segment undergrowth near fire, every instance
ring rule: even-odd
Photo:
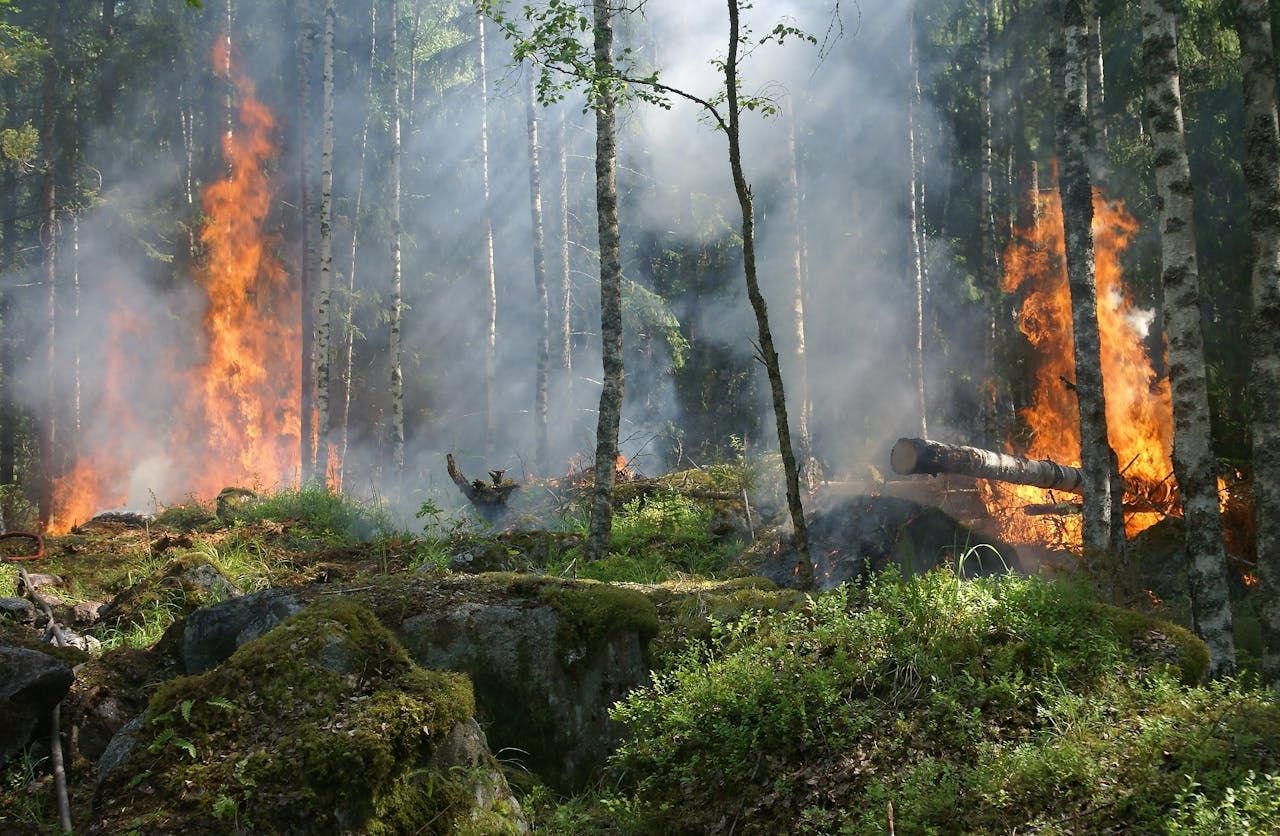
[[[1252,675],[1206,685],[1207,651],[1186,629],[1160,617],[1178,613],[1167,606],[1143,613],[1098,603],[1085,578],[961,577],[968,554],[925,574],[903,577],[893,568],[866,581],[813,595],[776,591],[761,579],[730,580],[746,535],[716,536],[710,523],[728,500],[699,500],[665,484],[621,503],[609,559],[580,569],[581,523],[575,501],[561,509],[559,531],[499,531],[439,512],[426,514],[417,533],[387,527],[380,510],[314,488],[246,499],[230,514],[196,502],[166,509],[137,528],[103,522],[49,542],[48,571],[75,579],[55,589],[65,605],[117,595],[111,620],[88,630],[102,640],[103,663],[129,648],[157,659],[174,652],[173,628],[226,594],[308,588],[367,589],[381,578],[450,578],[475,555],[501,556],[509,567],[553,577],[592,576],[640,592],[656,604],[660,627],[651,647],[652,682],[634,689],[609,711],[626,732],[590,787],[565,796],[528,771],[518,750],[501,759],[524,822],[540,833],[780,832],[883,833],[892,815],[898,832],[1103,832],[1117,828],[1174,833],[1266,832],[1280,826],[1280,703]],[[156,733],[145,775],[203,775],[205,820],[266,832],[281,832],[281,802],[270,802],[274,756],[243,749],[233,717],[255,701],[185,679],[166,686],[162,678],[142,685]],[[8,764],[0,788],[5,831],[57,832],[40,749]],[[183,809],[154,806],[129,790],[135,824],[163,829]],[[205,562],[240,590],[234,593],[167,580]],[[88,817],[95,765],[79,758],[70,770],[77,813]],[[460,822],[457,792],[442,785],[414,801]],[[353,612],[336,616],[312,607],[316,618],[367,619]],[[339,763],[352,754],[344,750],[322,755]]]

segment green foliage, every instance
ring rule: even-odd
[[[1229,787],[1218,797],[1204,795],[1200,784],[1188,776],[1186,789],[1175,799],[1176,809],[1174,816],[1168,823],[1168,833],[1178,835],[1214,836],[1227,833],[1273,833],[1280,829],[1280,775],[1264,775],[1260,777],[1250,770],[1241,784]]]
[[[349,544],[366,541],[394,530],[384,509],[377,505],[361,501],[344,494],[336,494],[321,486],[306,486],[300,488],[283,490],[254,501],[237,505],[229,509],[228,516],[231,522],[250,523],[267,520],[289,525],[299,530],[299,534],[316,538],[327,544]]]
[[[763,831],[860,832],[883,830],[886,805],[893,802],[900,832],[1001,832],[1057,828],[1163,830],[1172,822],[1238,815],[1265,822],[1275,802],[1274,785],[1247,776],[1275,770],[1280,758],[1280,709],[1271,696],[1231,684],[1185,687],[1182,643],[1200,644],[1157,621],[1099,606],[1080,589],[1015,577],[962,581],[943,571],[907,580],[886,573],[862,591],[844,589],[815,599],[810,609],[714,624],[710,644],[691,643],[652,687],[635,692],[613,712],[632,734],[614,756],[643,829],[700,829],[735,818]],[[1196,775],[1201,799],[1189,793],[1183,774]]]
[[[713,576],[726,568],[730,559],[729,548],[715,542],[708,530],[711,514],[707,508],[672,488],[661,487],[625,502],[614,517],[608,557],[593,563],[582,563],[578,549],[568,550],[547,564],[546,571],[551,574],[566,574],[571,571],[577,577],[602,581],[652,583],[665,581],[683,575]]]

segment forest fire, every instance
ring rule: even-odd
[[[229,484],[274,484],[297,474],[300,455],[298,401],[300,371],[296,349],[300,327],[298,290],[272,252],[275,241],[263,231],[273,198],[273,186],[265,170],[276,154],[274,118],[255,94],[254,83],[229,61],[224,38],[219,38],[211,59],[216,71],[229,77],[239,96],[238,128],[223,137],[223,154],[228,174],[209,185],[202,197],[206,223],[200,235],[206,258],[197,278],[204,310],[193,362],[167,376],[150,369],[151,386],[169,385],[172,425],[164,452],[170,488],[208,499]],[[105,449],[88,450],[55,485],[54,507],[46,530],[61,533],[100,510],[127,502],[127,482],[140,454],[124,445],[103,445]],[[134,403],[118,393],[129,391],[142,373],[123,351],[123,342],[145,340],[145,323],[130,317],[124,305],[110,315],[112,326],[105,344],[105,398],[93,408],[118,430],[139,425]]]
[[[1101,351],[1109,437],[1123,475],[1135,493],[1126,496],[1125,532],[1132,536],[1157,522],[1163,515],[1176,511],[1177,501],[1172,464],[1172,410],[1168,379],[1157,377],[1144,343],[1152,316],[1137,309],[1123,283],[1120,258],[1139,227],[1120,202],[1107,200],[1095,190],[1093,223]],[[1036,195],[1040,221],[1031,229],[1017,230],[1005,254],[1004,290],[1024,295],[1017,322],[1039,356],[1034,396],[1021,415],[1031,437],[1025,455],[1077,465],[1080,461],[1078,410],[1073,386],[1074,374],[1071,307],[1065,268],[1061,204],[1056,188]],[[1036,543],[1076,549],[1081,541],[1080,515],[1059,514],[1026,515],[1022,509],[1029,505],[1051,505],[1067,497],[1034,487],[979,482],[985,504],[998,523],[1001,536],[1013,543]]]

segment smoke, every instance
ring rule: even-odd
[[[816,451],[835,474],[879,463],[892,440],[916,426],[908,349],[913,337],[906,136],[908,5],[894,0],[864,0],[855,7],[793,2],[762,4],[743,13],[756,41],[780,22],[816,35],[817,47],[795,37],[750,48],[741,65],[744,94],[769,98],[781,115],[743,114],[744,164],[754,192],[760,274],[785,372],[795,432],[802,388],[795,356],[795,230],[789,218],[789,173],[795,165],[800,183],[807,370]],[[416,50],[414,71],[402,71],[404,363],[408,465],[402,500],[408,510],[444,483],[443,453],[454,452],[468,473],[506,467],[515,475],[534,473],[535,367],[541,315],[534,290],[525,68],[511,67],[509,44],[487,26],[489,201],[483,198],[476,18],[466,5],[435,1],[401,5],[400,41]],[[183,375],[202,362],[204,305],[189,241],[201,226],[201,192],[225,171],[218,140],[226,125],[225,88],[206,59],[222,23],[220,3],[199,13],[138,6],[124,23],[173,27],[174,43],[135,62],[111,123],[87,136],[78,170],[101,173],[101,200],[79,214],[80,309],[70,309],[67,224],[63,222],[55,381],[67,471],[86,459],[105,470],[96,479],[99,506],[179,501],[198,482],[167,423],[182,413]],[[627,382],[622,452],[649,473],[728,449],[731,434],[764,451],[776,446],[764,372],[753,360],[756,325],[743,291],[738,214],[723,137],[694,103],[674,99],[669,110],[632,101],[620,113],[621,222],[628,293]],[[346,487],[360,494],[391,492],[388,338],[390,186],[386,3],[377,3],[377,61],[369,71],[369,0],[341,0],[338,11],[334,194],[334,308],[341,323],[349,304],[355,337]],[[558,475],[592,454],[600,372],[593,161],[594,119],[572,93],[564,103],[538,110],[548,289],[552,300],[550,437],[550,475]],[[268,165],[275,193],[266,225],[272,247],[296,282],[299,260],[297,92],[291,3],[236,4],[231,37],[237,60],[279,122],[280,151]],[[718,4],[649,0],[642,16],[619,25],[619,40],[671,85],[712,101],[722,92],[723,78],[713,61],[725,55],[728,13]],[[485,338],[487,266],[481,231],[486,210],[491,215],[498,300],[494,457],[485,457]],[[560,371],[560,143],[567,168],[573,369]],[[19,374],[25,406],[45,421],[46,351],[34,343]],[[938,168],[947,132],[925,102],[914,116]],[[43,323],[44,290],[37,286],[13,295],[22,321]],[[318,150],[320,39],[313,52],[312,140]],[[334,415],[341,410],[337,370],[346,362],[342,327],[334,327]],[[256,473],[260,485],[297,478],[297,472]],[[348,297],[353,232],[358,235],[353,296]],[[79,434],[69,424],[78,391]],[[38,271],[9,281],[37,285]],[[360,138],[369,124],[363,170]]]

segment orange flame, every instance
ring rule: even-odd
[[[1153,524],[1176,503],[1172,474],[1172,410],[1168,379],[1156,376],[1144,343],[1153,316],[1137,309],[1124,283],[1120,259],[1139,227],[1120,201],[1106,200],[1095,188],[1093,226],[1101,351],[1109,439],[1126,481],[1140,488],[1129,504],[1152,508],[1126,513],[1126,530],[1130,537]],[[1056,188],[1035,195],[1039,220],[1031,229],[1018,229],[1005,254],[1004,291],[1025,293],[1018,317],[1019,327],[1037,353],[1036,387],[1031,404],[1020,413],[1031,436],[1025,455],[1076,465],[1080,462],[1079,418],[1075,392],[1071,303],[1065,268],[1065,247],[1060,198]],[[1052,503],[1066,498],[1038,488],[980,483],[985,502],[999,523],[1001,536],[1015,543],[1031,543],[1078,548],[1081,532],[1080,516],[1025,516],[1023,505]]]
[[[253,82],[233,65],[225,36],[217,40],[211,57],[216,71],[229,77],[239,96],[239,129],[224,135],[222,148],[229,174],[207,187],[202,200],[207,222],[200,235],[208,259],[196,278],[205,303],[201,333],[195,338],[201,359],[171,380],[171,398],[180,404],[167,419],[173,422],[165,458],[171,482],[199,498],[210,498],[227,485],[273,484],[295,478],[299,468],[300,319],[298,290],[274,254],[275,239],[263,231],[273,202],[273,186],[265,170],[276,156],[274,118],[256,95]],[[127,500],[128,482],[142,452],[118,444],[87,452],[57,484],[48,532],[62,533],[105,507],[118,506]],[[148,437],[124,393],[124,383],[138,375],[120,350],[122,339],[145,340],[144,323],[128,316],[124,304],[111,315],[112,328],[103,348],[107,361],[102,383],[106,394],[94,411],[119,430],[132,425],[134,438]]]

